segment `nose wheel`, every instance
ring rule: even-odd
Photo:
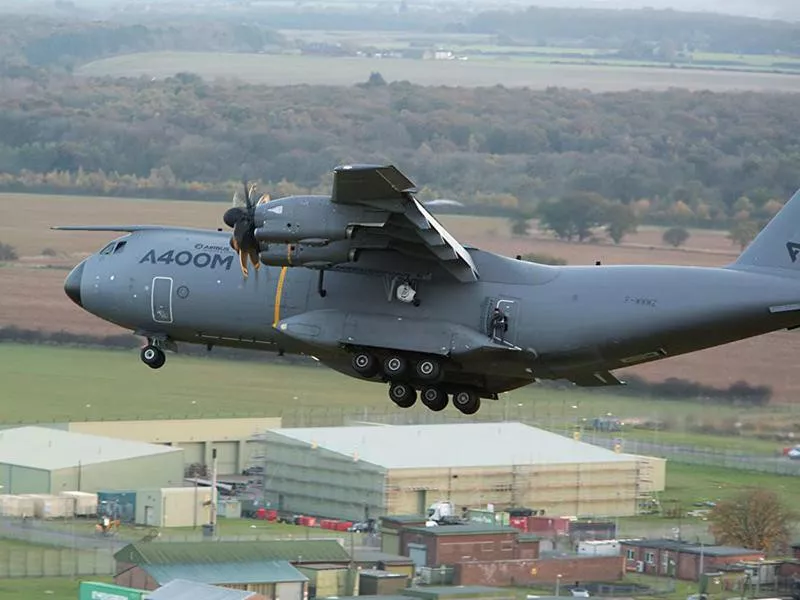
[[[162,349],[152,344],[147,344],[141,351],[140,355],[142,362],[151,368],[156,369],[160,368],[165,364],[166,358],[165,354]]]

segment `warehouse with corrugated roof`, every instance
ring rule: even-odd
[[[126,489],[181,486],[183,482],[183,452],[180,448],[71,432],[45,427],[28,426],[0,430],[0,483],[5,494],[58,494],[64,491],[95,492],[101,490],[122,490]]]
[[[373,426],[275,429],[265,433],[265,480],[269,482],[267,498],[274,508],[305,514],[359,520],[393,514],[425,514],[430,504],[444,499],[459,508],[492,505],[499,510],[520,506],[544,511],[548,515],[593,516],[634,516],[641,500],[665,488],[665,460],[623,454],[522,424],[510,422],[407,426],[377,425]]]

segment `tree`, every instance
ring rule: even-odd
[[[637,220],[634,211],[630,206],[618,202],[609,205],[606,211],[605,220],[607,221],[606,232],[616,245],[621,242],[625,235],[635,232],[637,227]]]
[[[511,218],[511,231],[512,235],[519,236],[524,236],[528,235],[529,226],[528,217],[523,215],[519,215]]]
[[[0,242],[0,261],[14,261],[18,259],[18,256],[16,251],[11,245]]]
[[[740,493],[732,499],[720,502],[714,507],[709,515],[711,530],[718,544],[733,545],[762,551],[770,555],[784,552],[788,547],[790,532],[790,524],[795,516],[774,491],[766,489],[751,489]]]
[[[758,233],[760,229],[759,225],[755,222],[750,220],[737,222],[731,229],[727,237],[732,240],[733,243],[739,245],[742,251],[755,237]]]
[[[572,240],[576,236],[581,243],[591,235],[591,229],[604,223],[605,211],[608,202],[601,195],[591,192],[574,192],[564,196],[559,200],[542,204],[539,209],[540,225],[541,229],[553,231],[560,239]]]
[[[664,232],[662,238],[663,242],[677,248],[686,242],[690,236],[690,234],[684,227],[671,227]]]

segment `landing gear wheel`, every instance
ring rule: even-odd
[[[367,378],[373,377],[377,372],[379,367],[378,362],[374,356],[367,352],[357,352],[352,359],[352,368],[360,375]]]
[[[421,391],[420,397],[423,404],[432,411],[438,412],[444,410],[448,403],[448,396],[442,389],[434,386],[426,386]]]
[[[480,399],[474,391],[464,389],[453,394],[452,399],[453,405],[461,412],[466,415],[471,415],[476,413],[480,407]]]
[[[141,350],[140,356],[142,361],[148,366],[154,369],[158,369],[164,365],[166,360],[166,356],[162,350],[156,346],[149,344]]]
[[[392,383],[389,388],[389,397],[399,408],[409,408],[415,404],[417,397],[416,391],[410,385],[403,383]]]
[[[408,362],[403,356],[392,355],[384,360],[383,366],[384,372],[389,379],[395,379],[404,375],[408,368]]]
[[[441,375],[441,365],[436,359],[428,358],[423,358],[417,362],[415,368],[417,376],[424,381],[435,381]]]

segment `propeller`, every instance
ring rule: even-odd
[[[243,178],[244,200],[244,206],[237,192],[234,193],[233,206],[224,213],[223,222],[234,230],[230,242],[231,247],[238,253],[242,272],[244,277],[248,277],[248,267],[247,263],[248,257],[256,270],[260,269],[259,250],[259,244],[255,237],[255,204],[252,199],[256,188],[255,184],[249,185]],[[264,195],[259,203],[268,197]]]

